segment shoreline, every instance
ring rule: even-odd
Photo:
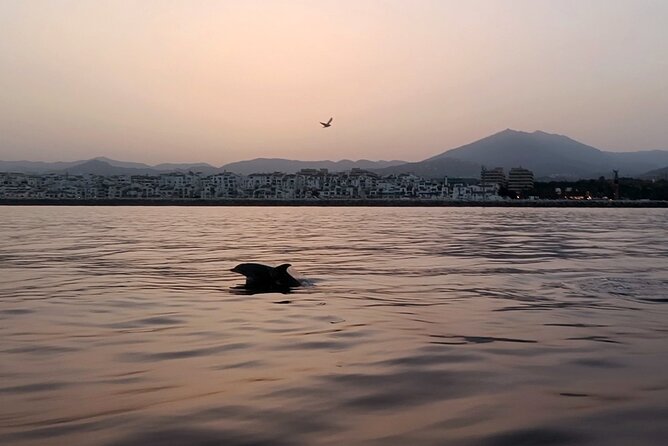
[[[237,206],[280,207],[544,207],[625,208],[668,208],[668,201],[646,200],[532,200],[476,201],[430,200],[363,199],[341,200],[332,199],[322,200],[239,199],[131,199],[0,199],[0,206]]]

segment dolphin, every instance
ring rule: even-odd
[[[302,286],[300,282],[289,274],[287,270],[292,264],[282,264],[276,267],[255,263],[243,263],[234,267],[230,271],[240,274],[246,277],[245,289],[256,290],[280,290],[287,291],[291,288]]]

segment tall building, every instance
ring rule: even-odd
[[[502,187],[506,186],[506,177],[504,171],[502,167],[497,167],[493,169],[487,169],[484,167],[482,167],[481,174],[481,183],[484,185],[492,185],[497,184]]]
[[[517,168],[511,168],[508,175],[508,184],[507,189],[518,194],[520,194],[532,190],[534,186],[534,181],[533,172],[527,169],[519,167]]]

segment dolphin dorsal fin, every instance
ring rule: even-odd
[[[297,287],[301,285],[299,281],[290,275],[287,270],[292,264],[282,264],[274,268],[273,273],[274,278],[280,285],[288,287]]]
[[[291,264],[285,263],[287,264],[282,264],[274,268],[276,270],[280,272],[287,272],[287,270],[290,266],[291,268]]]

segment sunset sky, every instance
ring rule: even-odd
[[[140,162],[206,162],[216,165],[260,156],[310,160],[351,158],[419,160],[507,128],[564,134],[604,150],[625,151],[668,148],[668,0],[370,0],[302,1],[0,0],[0,160],[68,161],[101,156]],[[333,127],[324,129],[317,123],[334,116]]]

